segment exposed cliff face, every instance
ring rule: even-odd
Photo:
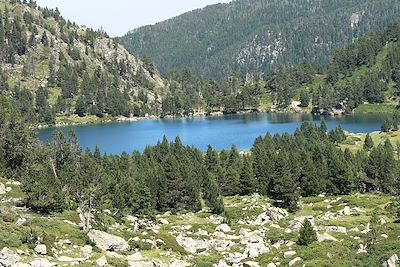
[[[196,73],[217,78],[224,78],[233,71],[240,73],[242,76],[249,75],[253,76],[260,75],[280,65],[290,66],[305,61],[311,61],[322,65],[329,62],[334,52],[339,48],[344,47],[367,32],[380,30],[397,20],[400,13],[400,2],[393,0],[361,0],[351,1],[339,0],[329,1],[315,0],[305,1],[301,0],[287,1],[255,0],[239,0],[226,4],[220,4],[193,11],[155,25],[144,27],[134,30],[119,39],[129,50],[141,55],[148,54],[154,59],[161,72],[165,72],[172,68],[181,69],[188,67]]]

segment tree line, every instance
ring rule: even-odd
[[[83,210],[108,209],[114,214],[151,213],[171,210],[177,212],[198,211],[204,208],[202,201],[213,213],[224,213],[223,196],[259,194],[271,197],[277,205],[295,212],[300,197],[315,196],[322,193],[329,195],[341,195],[356,192],[379,192],[396,195],[399,191],[399,161],[395,159],[394,148],[388,140],[383,144],[375,145],[368,135],[363,149],[353,153],[346,149],[341,149],[338,145],[347,138],[340,128],[328,132],[324,120],[319,126],[309,122],[304,123],[294,134],[269,135],[257,138],[249,152],[240,153],[234,145],[231,149],[218,152],[211,147],[204,153],[195,148],[183,145],[178,137],[173,143],[165,138],[154,146],[149,146],[141,153],[137,152],[114,155],[102,154],[99,149],[82,151],[77,142],[76,136],[71,132],[67,137],[60,133],[55,134],[53,142],[47,145],[39,143],[30,129],[21,117],[18,110],[9,98],[0,95],[1,106],[0,131],[0,171],[3,176],[21,181],[26,195],[26,205],[36,211],[45,213],[79,208]]]

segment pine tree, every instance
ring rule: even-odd
[[[240,176],[240,195],[248,195],[254,193],[255,189],[255,181],[254,176],[252,163],[251,159],[247,156],[244,156],[243,164],[242,169]]]
[[[372,147],[373,149],[374,143],[369,133],[366,136],[364,143],[364,147],[363,145],[364,150],[369,151]]]
[[[310,221],[306,218],[305,218],[299,233],[299,237],[297,243],[297,244],[301,245],[306,246],[310,245],[311,243],[317,241],[317,234],[312,225]]]

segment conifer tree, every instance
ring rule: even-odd
[[[312,225],[310,221],[306,218],[305,218],[301,228],[299,232],[299,237],[297,243],[297,244],[301,245],[306,246],[310,245],[311,243],[317,241],[317,234]]]
[[[243,195],[247,195],[252,194],[255,190],[255,183],[253,169],[252,163],[251,159],[247,156],[244,156],[242,170],[240,176],[240,194]]]
[[[369,151],[372,147],[373,149],[374,143],[369,133],[366,136],[363,147],[365,149],[363,150]]]

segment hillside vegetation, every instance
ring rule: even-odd
[[[13,96],[21,110],[32,123],[54,124],[57,118],[76,116],[93,115],[98,117],[123,115],[128,117],[132,114],[139,116],[147,113],[158,114],[161,104],[161,98],[166,90],[163,81],[154,67],[138,59],[113,40],[109,38],[105,32],[93,30],[89,28],[79,27],[75,24],[62,18],[58,10],[53,10],[38,7],[35,2],[23,3],[19,1],[1,1],[0,8],[0,93]]]
[[[242,77],[258,77],[279,65],[290,66],[301,63],[305,60],[315,63],[321,66],[329,62],[336,50],[350,44],[356,39],[369,32],[381,30],[397,20],[400,13],[400,3],[395,0],[358,0],[354,1],[338,0],[331,1],[317,0],[308,1],[298,0],[291,1],[249,0],[239,0],[226,4],[219,4],[192,11],[157,24],[136,29],[128,33],[119,39],[129,50],[141,56],[148,55],[153,58],[162,73],[175,69],[181,70],[185,68],[191,69],[195,74],[219,79],[223,79],[233,72],[237,72]]]

